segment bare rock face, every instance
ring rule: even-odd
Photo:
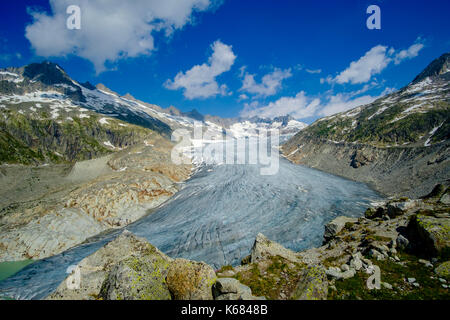
[[[172,145],[156,135],[143,143],[126,149],[111,155],[97,159],[79,162],[72,166],[66,165],[52,165],[30,169],[26,167],[8,167],[1,170],[4,174],[0,179],[1,204],[4,209],[0,217],[0,261],[18,261],[26,259],[40,259],[58,254],[108,229],[123,227],[137,220],[167,200],[179,190],[177,182],[185,180],[191,171],[188,165],[176,166],[170,162],[170,152]],[[30,186],[29,181],[34,181]]]
[[[281,245],[277,243],[266,238],[263,234],[259,233],[256,238],[253,246],[251,252],[250,262],[253,263],[258,261],[258,260],[273,256],[279,256],[293,262],[301,262],[301,260],[296,253],[290,250],[285,248]]]
[[[213,300],[212,287],[216,280],[216,275],[212,267],[203,262],[196,262],[183,259],[177,259],[170,264],[166,280],[168,287],[172,295],[175,300]]]
[[[79,273],[79,279],[74,279],[75,275],[68,276],[52,294],[46,298],[50,300],[89,300],[102,298],[107,299],[122,299],[155,298],[164,299],[169,297],[168,292],[165,288],[164,281],[164,275],[168,266],[173,260],[158,250],[144,239],[138,237],[125,230],[120,236],[80,262],[77,266]],[[141,279],[142,273],[153,275],[145,279]],[[80,285],[75,285],[78,280]]]

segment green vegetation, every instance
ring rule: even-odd
[[[305,266],[298,263],[290,262],[279,256],[272,256],[265,263],[251,264],[249,270],[237,273],[234,277],[243,284],[251,288],[253,295],[258,296],[264,296],[268,299],[279,299],[281,291],[287,292],[291,292],[294,290],[297,283],[300,272]]]
[[[344,280],[337,280],[335,283],[336,290],[329,288],[328,299],[341,300],[341,299],[360,300],[449,300],[450,296],[448,289],[443,288],[442,284],[434,273],[432,269],[419,262],[416,256],[400,252],[399,256],[402,262],[400,263],[389,260],[383,260],[373,262],[380,267],[381,273],[381,281],[392,285],[394,289],[388,289],[383,287],[379,290],[375,289],[369,290],[366,284],[369,275],[359,271],[354,277]],[[415,278],[420,287],[417,287],[407,282],[405,278]]]
[[[142,127],[124,123],[116,119],[108,119],[106,124],[99,123],[100,116],[94,113],[89,113],[89,117],[82,118],[69,114],[64,117],[51,118],[46,105],[39,112],[28,115],[22,114],[15,110],[5,109],[0,109],[0,163],[37,164],[46,162],[55,163],[62,163],[86,160],[108,154],[115,151],[102,144],[107,141],[120,148],[126,147],[140,142],[156,134],[152,131]],[[30,108],[30,103],[24,103],[14,108]],[[71,115],[71,121],[65,118]]]

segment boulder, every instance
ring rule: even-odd
[[[440,199],[440,202],[446,205],[450,205],[450,192],[447,191]]]
[[[440,256],[446,259],[449,257],[450,249],[449,251],[450,239],[450,218],[446,217],[440,218],[418,214],[411,217],[407,227],[410,234],[414,240],[415,250],[422,252],[430,256]]]
[[[350,268],[355,269],[357,271],[358,271],[363,267],[363,263],[361,259],[361,253],[352,255],[352,257],[350,261]]]
[[[299,280],[290,298],[296,300],[326,300],[328,292],[328,282],[326,273],[324,268],[319,265],[306,267],[301,273]]]
[[[131,257],[116,264],[112,269],[102,286],[100,293],[100,297],[105,300],[170,300],[171,296],[165,279],[168,273],[169,263],[166,259],[153,255],[149,256],[145,256]]]
[[[381,207],[376,208],[370,207],[365,212],[365,218],[370,219],[380,218],[384,215],[385,211],[385,208]]]
[[[330,222],[326,225],[325,226],[324,239],[324,243],[326,243],[333,238],[344,228],[346,223],[355,223],[358,221],[356,218],[352,218],[343,216],[339,216]]]
[[[450,280],[450,261],[445,261],[447,262],[442,263],[434,270],[437,275],[442,278],[444,278],[448,280]]]
[[[74,269],[79,269],[79,286],[73,287],[73,275],[69,275],[58,287],[55,291],[46,298],[50,300],[91,300],[101,298],[100,291],[105,286],[105,298],[119,297],[119,295],[114,295],[113,291],[106,290],[108,286],[109,281],[114,281],[114,284],[120,284],[126,274],[131,275],[131,270],[127,269],[125,262],[134,259],[145,262],[147,268],[152,270],[165,269],[158,266],[161,264],[171,263],[173,260],[148,243],[146,239],[137,237],[131,233],[125,230],[122,234],[91,255],[82,260]],[[116,276],[110,279],[109,274],[114,268]],[[163,276],[162,278],[149,283],[163,283]],[[122,267],[115,268],[120,261],[124,261]],[[157,262],[157,266],[151,266],[152,262]],[[146,286],[146,283],[140,283],[139,286]],[[123,286],[119,285],[120,290],[125,290]],[[133,295],[133,292],[129,292],[128,297]],[[163,292],[160,297],[164,296]],[[107,295],[109,291],[111,295]],[[106,279],[105,285],[103,285]]]
[[[405,237],[403,235],[399,235],[396,240],[395,245],[396,243],[396,248],[400,249],[398,250],[403,250],[403,251],[408,248],[409,242],[409,240]]]
[[[166,280],[169,290],[175,300],[213,300],[212,287],[216,280],[216,275],[212,267],[203,262],[196,262],[183,259],[177,259],[170,264]]]
[[[242,284],[236,279],[232,278],[219,278],[216,282],[213,287],[213,295],[216,300],[259,300],[266,299],[263,297],[256,297],[252,295],[252,291],[249,287]]]
[[[417,206],[418,202],[415,200],[407,200],[405,201],[400,201],[388,203],[387,208],[387,214],[390,218],[394,218],[404,214],[406,211],[411,209]]]
[[[344,272],[343,272],[338,268],[331,267],[325,271],[326,274],[329,278],[338,280],[352,278],[356,273],[355,269],[350,269]]]
[[[256,238],[253,246],[251,252],[250,262],[253,263],[268,257],[279,256],[288,260],[292,262],[297,262],[299,263],[303,261],[296,253],[290,250],[285,248],[281,245],[277,243],[266,238],[263,234],[259,233]]]

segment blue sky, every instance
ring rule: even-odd
[[[257,115],[267,117],[289,114],[308,123],[320,117],[370,102],[381,95],[406,85],[431,61],[450,49],[450,2],[437,0],[423,1],[372,1],[349,0],[344,1],[250,0],[183,0],[90,1],[84,0],[32,0],[28,1],[0,1],[0,67],[19,66],[46,59],[57,62],[76,80],[103,84],[121,94],[130,93],[138,99],[165,107],[172,105],[185,111],[195,108],[202,113],[228,117]],[[66,7],[72,3],[81,7],[81,30],[66,29]],[[366,27],[367,7],[374,4],[381,8],[381,30],[370,30]]]

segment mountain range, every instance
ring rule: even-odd
[[[385,195],[405,195],[416,196],[425,194],[431,191],[435,184],[447,181],[450,177],[449,157],[450,125],[450,54],[446,53],[432,62],[411,83],[399,90],[378,99],[372,103],[320,119],[295,135],[283,147],[283,154],[292,161],[355,180],[367,183]]]
[[[180,128],[192,129],[195,121],[202,123],[205,127],[221,133],[225,128],[244,137],[249,130],[275,128],[280,129],[285,138],[304,128],[307,125],[288,116],[271,120],[256,118],[248,119],[240,118],[224,119],[216,116],[202,115],[195,109],[189,112],[183,112],[172,106],[166,109],[139,100],[128,94],[122,96],[101,84],[94,86],[88,82],[81,83],[74,80],[58,65],[48,61],[35,63],[19,68],[0,69],[0,163],[34,163],[71,161],[91,159],[143,141],[148,134],[157,134],[169,139],[173,130]]]

